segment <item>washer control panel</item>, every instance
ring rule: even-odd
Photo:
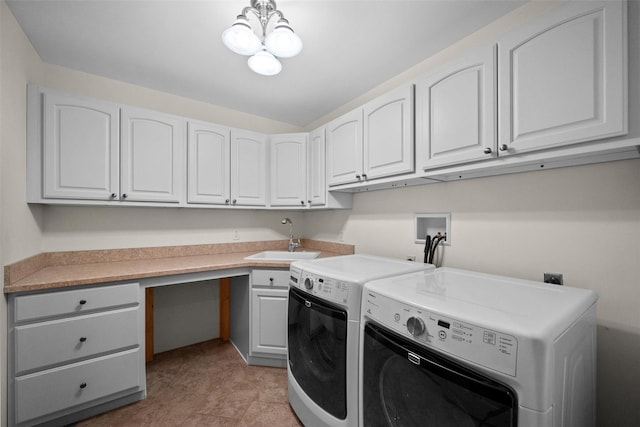
[[[349,304],[349,283],[343,281],[291,268],[290,286],[300,289],[310,294],[321,298],[328,301],[332,301],[342,305]]]
[[[512,376],[516,376],[516,369],[518,342],[514,336],[458,320],[447,316],[393,300],[370,290],[365,290],[363,294],[363,308],[365,316],[390,329],[417,342],[457,357]]]

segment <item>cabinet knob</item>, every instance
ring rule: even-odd
[[[122,193],[122,198],[125,199],[129,196],[125,193],[123,195]]]
[[[303,200],[300,201],[301,205],[305,205],[305,201]]]
[[[80,337],[79,341],[82,343],[86,342],[87,341],[87,337]]]
[[[81,305],[85,305],[87,302],[87,301],[83,299],[79,301],[80,306]]]
[[[271,285],[273,285],[274,281],[274,279],[275,278],[271,277],[269,279]]]
[[[313,201],[309,200],[307,201],[310,206],[312,202]]]
[[[80,385],[80,389],[83,389],[87,387],[87,383],[86,382],[82,382]]]
[[[361,180],[361,175],[357,174],[356,175],[357,180]]]
[[[368,179],[367,178],[367,175],[366,174],[362,174],[363,181],[364,180]]]
[[[231,199],[225,199],[225,204],[229,204],[230,200]]]
[[[508,151],[508,145],[506,144],[501,144],[499,148],[500,151]]]
[[[484,154],[490,154],[492,153],[492,149],[489,147],[488,147],[483,150]]]
[[[237,202],[237,199],[233,199],[232,202],[234,204],[238,203]]]
[[[117,196],[117,194],[115,193],[111,193],[110,196],[111,199],[115,199]]]

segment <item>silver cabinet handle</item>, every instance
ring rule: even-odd
[[[111,193],[110,196],[111,199],[115,199],[117,196],[117,194],[115,193]]]
[[[359,180],[361,180],[361,175],[357,174],[356,175],[357,180],[361,181]]]
[[[488,147],[483,150],[484,154],[490,154],[492,153],[492,149],[489,147]]]
[[[122,193],[122,198],[125,199],[128,197],[128,194],[124,193],[123,195]]]
[[[231,199],[225,199],[225,204],[229,204],[230,200]]]
[[[233,203],[234,205],[237,203],[237,199],[233,199],[232,201],[232,205]]]
[[[501,146],[500,144],[499,150],[502,151],[508,151],[508,145],[506,144],[502,144]]]
[[[362,174],[363,181],[364,180],[368,179],[367,178],[367,175],[366,174]]]

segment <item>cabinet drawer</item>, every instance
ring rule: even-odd
[[[19,377],[15,379],[16,395],[17,424],[68,408],[130,389],[136,388],[141,384],[139,378],[141,363],[138,349],[124,352],[50,370],[35,374]]]
[[[15,309],[14,319],[16,323],[28,320],[87,312],[119,306],[138,303],[139,286],[136,282],[131,284],[117,285],[94,288],[89,288],[66,291],[16,297],[14,305]]]
[[[64,363],[68,361],[77,360],[133,347],[139,345],[140,341],[138,334],[138,307],[124,309],[26,325],[15,327],[15,346],[16,376],[26,371]]]
[[[289,279],[290,274],[288,269],[284,270],[254,269],[252,272],[252,285],[261,286],[288,287]]]

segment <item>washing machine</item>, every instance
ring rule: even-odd
[[[587,427],[595,425],[596,337],[596,295],[593,291],[447,268],[433,270],[372,281],[365,285],[362,298],[360,381],[360,426],[450,426]]]
[[[359,254],[292,262],[290,269],[290,285],[288,305],[288,395],[290,404],[302,422],[307,426],[356,426],[358,422],[358,389],[359,331],[362,288],[367,281],[389,276],[433,269],[432,265],[368,255]]]

